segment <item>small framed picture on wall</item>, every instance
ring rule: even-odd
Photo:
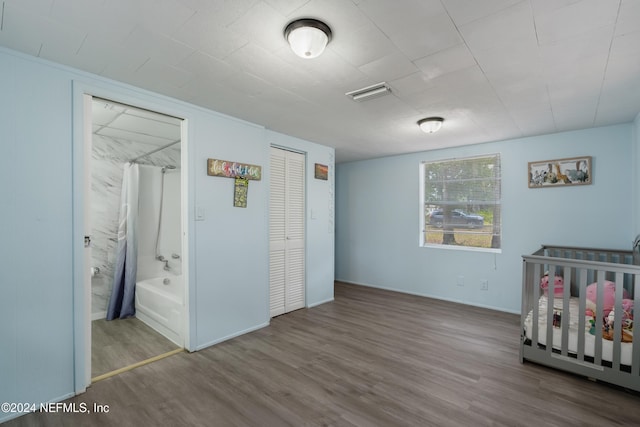
[[[316,163],[315,166],[315,178],[321,180],[328,180],[328,166],[326,165]]]

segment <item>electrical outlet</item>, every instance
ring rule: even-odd
[[[481,279],[481,290],[488,290],[488,281],[487,279],[483,279],[482,281]]]
[[[458,276],[457,281],[457,286],[464,286],[464,276]]]

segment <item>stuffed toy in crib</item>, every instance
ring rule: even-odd
[[[623,299],[622,304],[622,314],[621,318],[622,324],[622,329],[621,331],[622,335],[621,342],[632,342],[633,340],[633,300],[629,299]],[[614,334],[614,330],[615,308],[609,314],[606,319],[605,325],[603,327],[603,337],[609,340],[613,340]]]
[[[610,281],[605,281],[603,295],[603,338],[610,340],[614,340],[615,299],[615,283]],[[622,313],[621,319],[622,321],[622,333],[621,342],[632,342],[633,338],[633,323],[634,303],[632,299],[629,299],[629,293],[623,288]],[[597,293],[597,283],[592,283],[586,287],[586,305],[587,305],[585,313],[590,318],[591,328],[590,333],[595,335],[595,320]]]
[[[564,290],[564,281],[563,276],[555,275],[554,284],[554,297],[562,297]],[[549,280],[548,272],[542,277],[541,281],[540,286],[543,291],[545,296],[548,296]]]
[[[603,302],[603,317],[606,319],[614,308],[615,300],[615,283],[610,281],[604,281]],[[593,316],[596,312],[597,290],[597,283],[589,284],[586,289],[587,309],[587,313]],[[623,291],[623,299],[629,299],[629,295],[625,288]]]
[[[603,318],[602,337],[608,340],[613,340],[615,312],[615,283],[610,281],[604,281],[603,296],[602,300],[603,308]],[[622,342],[632,342],[633,338],[633,329],[634,301],[629,298],[629,294],[626,289],[623,289],[622,312],[621,318],[622,324]],[[585,315],[589,318],[588,322],[590,326],[589,332],[595,336],[595,321],[597,294],[597,283],[592,283],[586,287],[586,306]],[[558,298],[562,299],[564,294],[564,281],[563,277],[559,275],[555,275],[554,282],[554,298]],[[555,306],[553,316],[553,327],[561,327],[562,310]],[[543,291],[544,295],[548,297],[549,279],[548,271],[540,280],[540,287]]]

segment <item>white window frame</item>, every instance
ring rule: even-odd
[[[437,160],[422,161],[419,166],[419,177],[420,181],[419,188],[420,193],[419,202],[420,232],[419,245],[423,247],[471,251],[498,253],[502,253],[502,228],[501,219],[497,226],[500,237],[500,248],[490,248],[469,246],[438,243],[427,243],[427,229],[428,225],[427,218],[427,202],[425,195],[426,184],[425,179],[425,173],[426,165],[437,163],[442,163],[469,160],[491,158],[497,158],[498,169],[501,170],[501,157],[499,153],[490,154]],[[499,218],[502,218],[501,189],[499,189],[497,198],[493,202],[500,210]],[[499,186],[501,187],[501,176],[499,172],[498,177]]]

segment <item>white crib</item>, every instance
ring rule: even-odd
[[[640,266],[634,264],[633,251],[628,251],[552,246],[543,246],[531,255],[523,255],[523,274],[520,361],[526,360],[572,372],[640,392],[640,338],[633,340],[633,310],[629,314],[628,306],[640,307]],[[605,317],[608,310],[605,304],[605,285],[607,281],[615,283],[614,301],[611,314]],[[548,291],[546,296],[540,285],[545,273],[548,278]],[[555,284],[557,276],[565,282],[563,288]],[[591,293],[591,299],[586,296],[588,288]]]

